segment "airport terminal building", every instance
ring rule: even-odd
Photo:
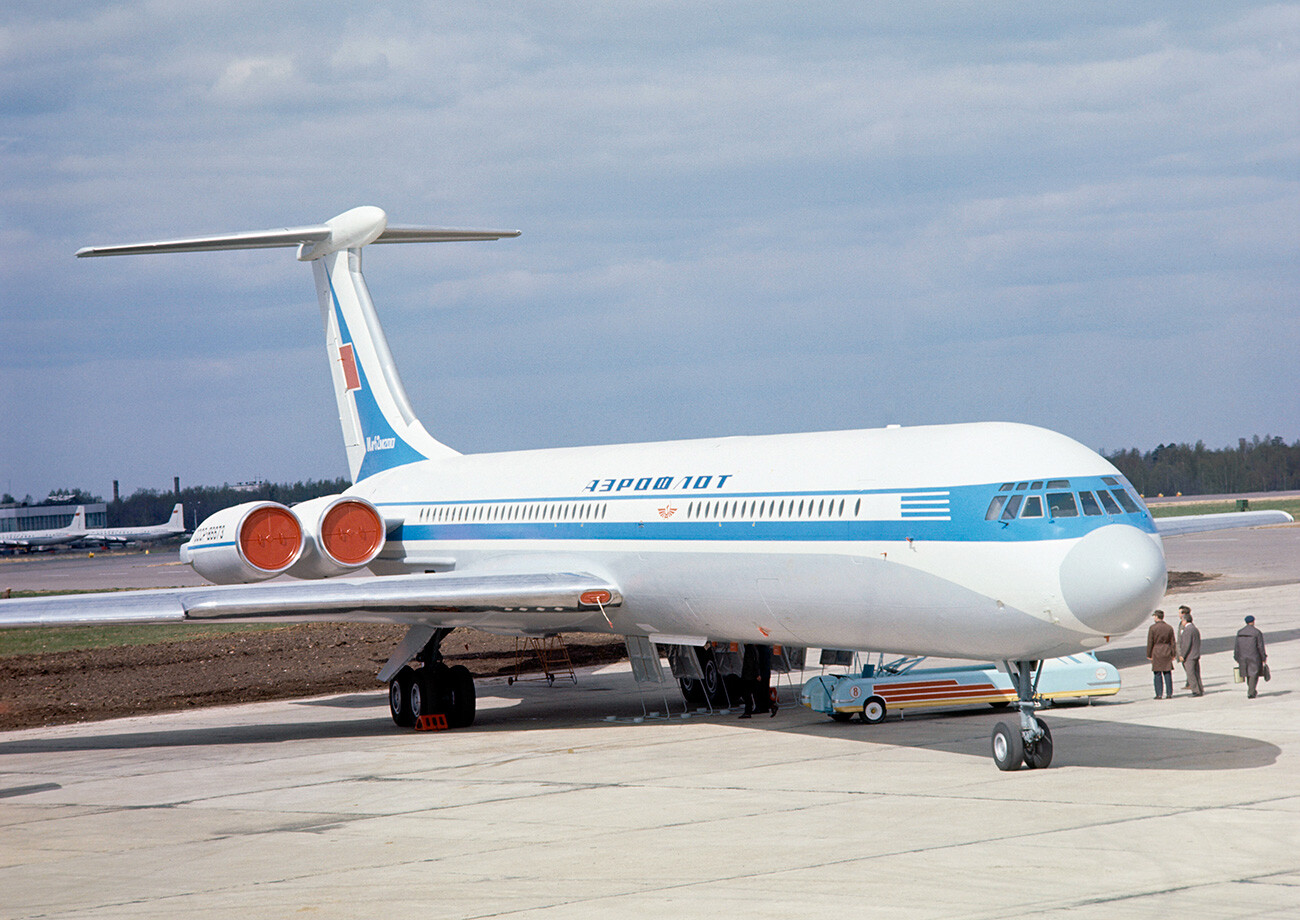
[[[0,533],[8,533],[18,531],[45,530],[64,528],[70,526],[78,505],[40,505],[38,506],[16,506],[0,507]],[[87,528],[102,528],[107,526],[105,502],[84,504]]]

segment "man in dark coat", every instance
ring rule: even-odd
[[[1178,656],[1184,667],[1187,683],[1192,695],[1197,697],[1205,695],[1200,672],[1201,639],[1199,628],[1194,625],[1190,607],[1182,606],[1180,610],[1180,628],[1178,636]]]
[[[1154,621],[1148,631],[1147,644],[1147,658],[1152,661],[1153,674],[1156,700],[1172,698],[1172,679],[1173,663],[1177,653],[1175,632],[1172,626],[1164,621],[1164,610],[1155,610],[1153,614]]]
[[[1264,669],[1267,658],[1262,632],[1254,624],[1256,617],[1249,615],[1245,617],[1246,625],[1237,633],[1234,650],[1234,657],[1246,681],[1248,698],[1255,698],[1257,694],[1257,681]]]

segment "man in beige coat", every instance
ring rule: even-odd
[[[1153,614],[1153,622],[1148,631],[1147,644],[1147,657],[1152,663],[1155,693],[1155,699],[1165,699],[1172,698],[1172,678],[1173,664],[1177,655],[1176,638],[1173,627],[1164,621],[1164,610],[1156,610]]]

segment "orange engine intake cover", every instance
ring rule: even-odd
[[[322,522],[321,539],[324,548],[331,557],[341,564],[358,566],[368,563],[381,546],[384,533],[384,525],[373,507],[367,503],[346,501],[337,504],[327,512]]]
[[[302,531],[298,520],[288,508],[274,506],[267,506],[257,509],[248,515],[240,529],[239,545],[244,557],[250,564],[266,571],[281,571],[293,563],[302,544]]]

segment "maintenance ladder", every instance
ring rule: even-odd
[[[543,638],[529,637],[515,640],[515,670],[513,676],[508,678],[508,685],[520,680],[545,680],[551,686],[557,677],[570,679],[576,684],[576,676],[567,647],[560,636],[551,636]],[[542,677],[524,677],[525,672],[533,658],[541,665]]]

